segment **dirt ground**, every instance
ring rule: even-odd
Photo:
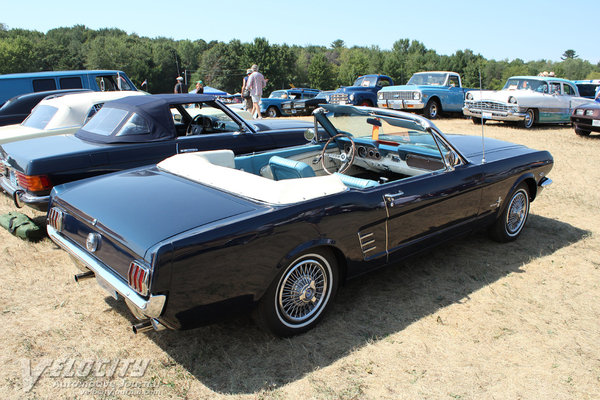
[[[600,399],[600,170],[599,165],[600,136],[579,138],[571,128],[558,126],[536,128],[529,131],[490,122],[485,135],[551,151],[556,163],[549,177],[555,182],[532,204],[530,219],[519,241],[499,245],[480,233],[455,241],[425,255],[348,283],[338,294],[331,311],[317,328],[296,338],[281,340],[260,331],[248,316],[190,331],[181,332],[163,331],[134,335],[129,327],[133,320],[123,303],[114,301],[92,279],[77,284],[72,280],[76,270],[66,253],[58,249],[48,238],[32,245],[0,229],[0,362],[0,397],[17,399],[76,398],[385,399]],[[468,120],[453,118],[435,121],[444,132],[479,135],[482,129]],[[0,215],[15,209],[6,196],[0,196]],[[43,214],[26,210],[27,215],[43,219]]]

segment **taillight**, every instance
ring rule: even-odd
[[[46,191],[52,189],[52,185],[49,179],[46,175],[34,175],[32,176],[26,175],[18,171],[15,171],[15,175],[17,180],[18,185],[22,188],[28,191],[35,192]]]
[[[149,290],[150,274],[150,269],[139,261],[132,261],[130,264],[128,274],[128,282],[129,286],[137,292],[142,295],[147,295]]]
[[[64,220],[64,213],[59,209],[55,207],[54,207],[49,210],[47,217],[47,223],[59,232],[61,232],[63,228]]]

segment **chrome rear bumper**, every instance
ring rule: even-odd
[[[150,295],[146,298],[140,295],[128,286],[126,282],[106,265],[82,249],[70,240],[62,235],[50,225],[47,225],[48,236],[58,245],[65,250],[79,263],[94,273],[101,286],[108,290],[112,289],[117,293],[125,298],[128,304],[134,306],[138,312],[150,318],[158,318],[162,313],[166,300],[166,295]]]

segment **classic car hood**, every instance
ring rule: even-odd
[[[462,155],[466,157],[472,162],[477,163],[481,162],[481,158],[483,153],[482,140],[480,136],[475,136],[455,134],[444,134]],[[484,139],[486,161],[491,161],[497,159],[503,158],[503,152],[510,150],[510,155],[516,155],[522,153],[528,153],[535,150],[530,149],[525,146],[501,140],[489,138]]]
[[[484,100],[504,102],[508,102],[508,97],[516,95],[532,95],[536,92],[529,90],[502,90],[498,91],[486,90],[476,90],[472,92],[474,102],[475,101]]]
[[[315,125],[309,121],[287,120],[253,120],[247,122],[255,126],[258,131],[282,130],[283,129],[305,129],[313,127]]]
[[[2,144],[19,140],[25,139],[29,136],[39,134],[43,132],[42,130],[34,128],[22,126],[18,124],[16,125],[9,125],[0,127],[0,144]]]
[[[348,93],[360,91],[371,90],[375,90],[375,86],[370,87],[356,86],[349,86],[345,87],[341,87],[334,92]]]
[[[148,248],[160,241],[191,229],[263,208],[256,204],[203,185],[160,171],[155,167],[144,167],[115,173],[58,186],[53,190],[53,196],[68,204],[67,209],[76,209],[70,211],[86,218],[97,219],[97,227],[114,235],[118,232],[118,239],[139,255],[143,255]]]
[[[447,87],[445,86],[427,85],[414,85],[410,84],[412,85],[402,85],[390,86],[382,89],[382,90],[387,91],[413,91],[418,90],[441,89],[439,88],[447,89]]]

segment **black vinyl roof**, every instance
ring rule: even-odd
[[[84,140],[103,143],[124,143],[157,141],[175,138],[176,134],[170,107],[174,105],[182,104],[214,102],[216,96],[200,94],[157,94],[159,95],[139,96],[130,96],[104,103],[103,108],[113,108],[125,110],[131,114],[135,113],[144,118],[149,127],[149,132],[146,134],[140,134],[128,136],[115,136],[114,133],[107,136],[94,133],[85,130],[85,126],[80,129],[75,135]]]

